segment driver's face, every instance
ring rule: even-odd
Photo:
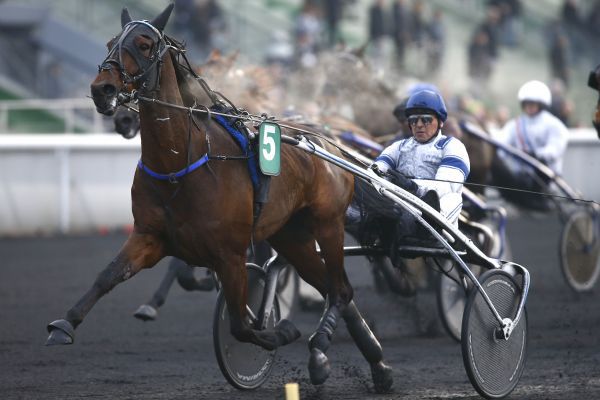
[[[535,102],[525,101],[521,103],[522,110],[529,116],[533,116],[538,113],[541,109],[540,104],[539,104]]]
[[[439,123],[437,117],[432,114],[421,114],[417,115],[411,115],[408,119],[408,123],[410,127],[412,133],[414,137],[418,142],[423,143],[429,141],[432,137],[436,135],[439,127]]]

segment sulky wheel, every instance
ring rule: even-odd
[[[561,269],[567,282],[572,289],[578,292],[584,292],[592,289],[599,275],[600,269],[600,257],[599,216],[583,210],[578,210],[570,215],[562,230],[560,245],[560,251]]]
[[[219,292],[217,299],[213,320],[213,339],[216,357],[221,371],[230,384],[238,389],[247,390],[255,389],[263,384],[269,376],[276,356],[276,350],[268,351],[254,344],[240,342],[230,334],[230,320],[223,292]],[[263,269],[253,264],[247,264],[248,282],[248,289],[247,296],[248,306],[256,317],[259,312],[265,286],[265,273]],[[280,318],[279,304],[276,296],[273,303],[273,309],[267,325],[267,329],[272,329]]]
[[[461,341],[462,322],[463,318],[465,305],[467,301],[467,294],[465,289],[461,283],[461,276],[458,274],[456,264],[450,272],[451,277],[444,274],[440,274],[437,293],[437,301],[439,314],[446,332],[457,342]],[[475,275],[479,276],[481,268],[479,266],[468,264]],[[452,260],[444,260],[444,269],[450,269],[446,266],[454,264]]]
[[[517,324],[508,339],[498,338],[496,333],[500,325],[478,288],[474,287],[471,291],[465,308],[462,329],[462,348],[463,360],[467,374],[472,384],[479,394],[487,398],[502,398],[510,394],[517,384],[523,371],[526,357],[527,341],[527,315],[524,309]],[[501,317],[515,319],[521,295],[521,289],[509,274],[500,270],[490,270],[481,275],[479,281]]]

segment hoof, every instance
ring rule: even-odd
[[[57,345],[61,345],[72,344],[74,341],[74,327],[67,321],[63,319],[51,322],[47,327],[47,329],[50,334],[46,342],[46,346]]]
[[[134,317],[139,319],[145,321],[155,320],[157,316],[157,310],[153,307],[149,305],[144,304],[139,307],[134,314]]]
[[[326,355],[320,350],[314,347],[311,351],[308,368],[311,382],[314,385],[319,385],[324,383],[328,378],[330,374],[331,370],[330,364],[328,359]]]
[[[373,380],[375,392],[378,393],[385,393],[389,391],[393,384],[392,369],[381,361],[371,365],[372,380]]]
[[[291,343],[300,338],[301,334],[299,330],[295,326],[292,322],[286,319],[284,319],[279,321],[275,328],[278,337],[279,345],[280,346],[286,345]]]

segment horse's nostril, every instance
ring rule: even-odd
[[[116,93],[116,87],[113,85],[109,84],[105,84],[102,89],[104,95],[107,96],[114,96]]]

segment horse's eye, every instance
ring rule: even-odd
[[[145,44],[141,44],[139,47],[141,51],[146,51],[150,49],[150,45],[143,43]]]

